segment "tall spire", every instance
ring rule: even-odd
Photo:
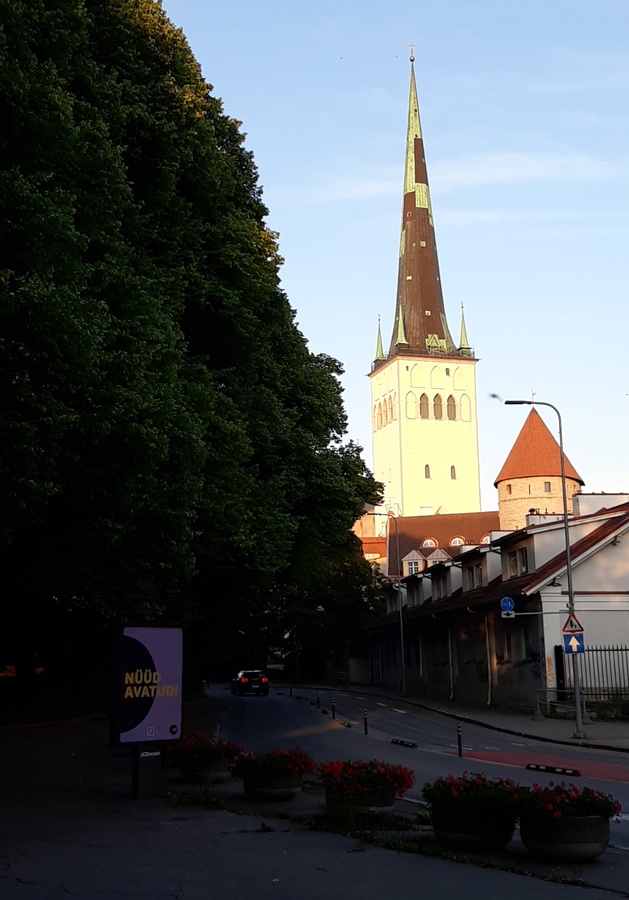
[[[415,355],[429,355],[456,356],[463,355],[455,348],[447,323],[443,301],[436,245],[413,62],[416,58],[411,54],[411,70],[404,182],[404,192],[401,231],[396,309],[389,358],[399,352],[409,352]],[[407,342],[400,348],[400,319]]]

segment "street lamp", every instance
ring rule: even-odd
[[[398,597],[399,623],[400,639],[401,651],[400,655],[401,671],[401,680],[400,678],[402,696],[406,696],[406,663],[402,595],[401,577],[400,570],[401,566],[399,542],[399,532],[397,518],[391,510],[384,513],[369,510],[369,514],[376,516],[378,515],[385,516],[394,523],[395,529],[397,570],[396,577]],[[390,560],[389,543],[387,539],[387,559]]]
[[[543,406],[551,408],[556,414],[558,419],[561,475],[563,504],[563,513],[565,544],[567,585],[568,593],[568,607],[570,614],[574,615],[574,598],[572,576],[570,539],[568,515],[566,481],[561,416],[558,409],[553,405],[546,402],[530,400],[504,400],[505,405],[520,405]],[[578,739],[584,738],[582,722],[579,674],[576,661],[576,654],[573,654],[572,662],[575,703],[575,723],[576,729],[573,736]]]

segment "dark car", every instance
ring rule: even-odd
[[[232,694],[257,694],[266,696],[269,692],[269,681],[264,671],[260,670],[243,670],[232,680],[231,687]]]

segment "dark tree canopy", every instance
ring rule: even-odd
[[[310,353],[279,283],[276,236],[267,228],[256,167],[236,121],[225,114],[182,35],[153,0],[0,0],[0,456],[1,538],[6,565],[4,658],[10,645],[22,645],[27,622],[55,635],[71,621],[205,623],[200,632],[229,640],[237,630],[277,637],[333,597],[360,619],[366,583],[372,582],[350,528],[366,503],[377,499],[377,486],[362,462],[360,448],[344,442],[346,428],[337,361]],[[360,574],[347,595],[347,566]]]

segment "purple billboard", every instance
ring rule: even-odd
[[[178,739],[181,735],[183,638],[181,628],[141,627],[125,627],[119,640],[115,706],[116,732],[120,743],[138,743]]]

